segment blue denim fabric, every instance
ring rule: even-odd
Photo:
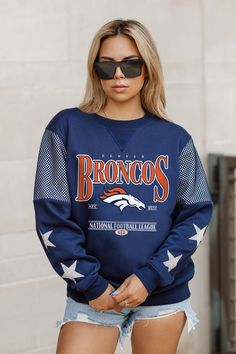
[[[126,336],[130,337],[134,323],[134,320],[139,319],[148,319],[163,316],[167,316],[178,311],[185,311],[188,323],[188,333],[192,330],[199,321],[191,306],[189,298],[177,303],[164,305],[146,306],[128,307],[122,308],[120,313],[114,310],[96,310],[87,304],[83,303],[79,303],[69,297],[67,297],[65,310],[63,320],[56,321],[56,327],[60,327],[68,321],[77,321],[103,325],[108,326],[114,326],[118,327],[120,332],[119,339],[120,348],[124,350],[123,344]]]

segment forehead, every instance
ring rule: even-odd
[[[139,56],[139,52],[135,42],[130,38],[128,36],[122,35],[118,35],[110,37],[109,37],[104,40],[103,41],[100,47],[99,53],[99,57],[104,56],[109,57],[113,59],[120,60],[128,56]]]

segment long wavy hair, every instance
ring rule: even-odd
[[[103,90],[99,79],[93,67],[94,62],[97,58],[102,41],[109,37],[110,37],[122,34],[127,36],[135,42],[141,56],[145,63],[147,71],[147,75],[140,93],[141,100],[141,104],[144,110],[164,119],[170,120],[165,109],[166,103],[164,88],[164,82],[162,66],[156,46],[149,32],[145,26],[138,21],[129,19],[127,20],[117,19],[108,22],[98,30],[93,39],[89,51],[87,63],[87,70],[88,72],[84,97],[78,108],[87,113],[96,113],[105,108],[106,100],[106,96]]]

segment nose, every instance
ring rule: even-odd
[[[122,71],[120,67],[118,66],[115,71],[114,77],[116,78],[119,77],[125,77],[125,76]]]

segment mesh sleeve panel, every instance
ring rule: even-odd
[[[184,147],[181,152],[179,160],[179,174],[180,172],[179,180],[179,184],[177,194],[177,203],[184,204],[190,204],[212,200],[209,192],[207,179],[200,159],[197,151],[191,138],[188,142]]]
[[[66,150],[63,142],[59,136],[55,133],[50,130],[45,129],[41,142],[39,152],[36,177],[34,189],[34,199],[50,198],[52,199],[70,202],[68,183],[67,179],[66,170]]]

